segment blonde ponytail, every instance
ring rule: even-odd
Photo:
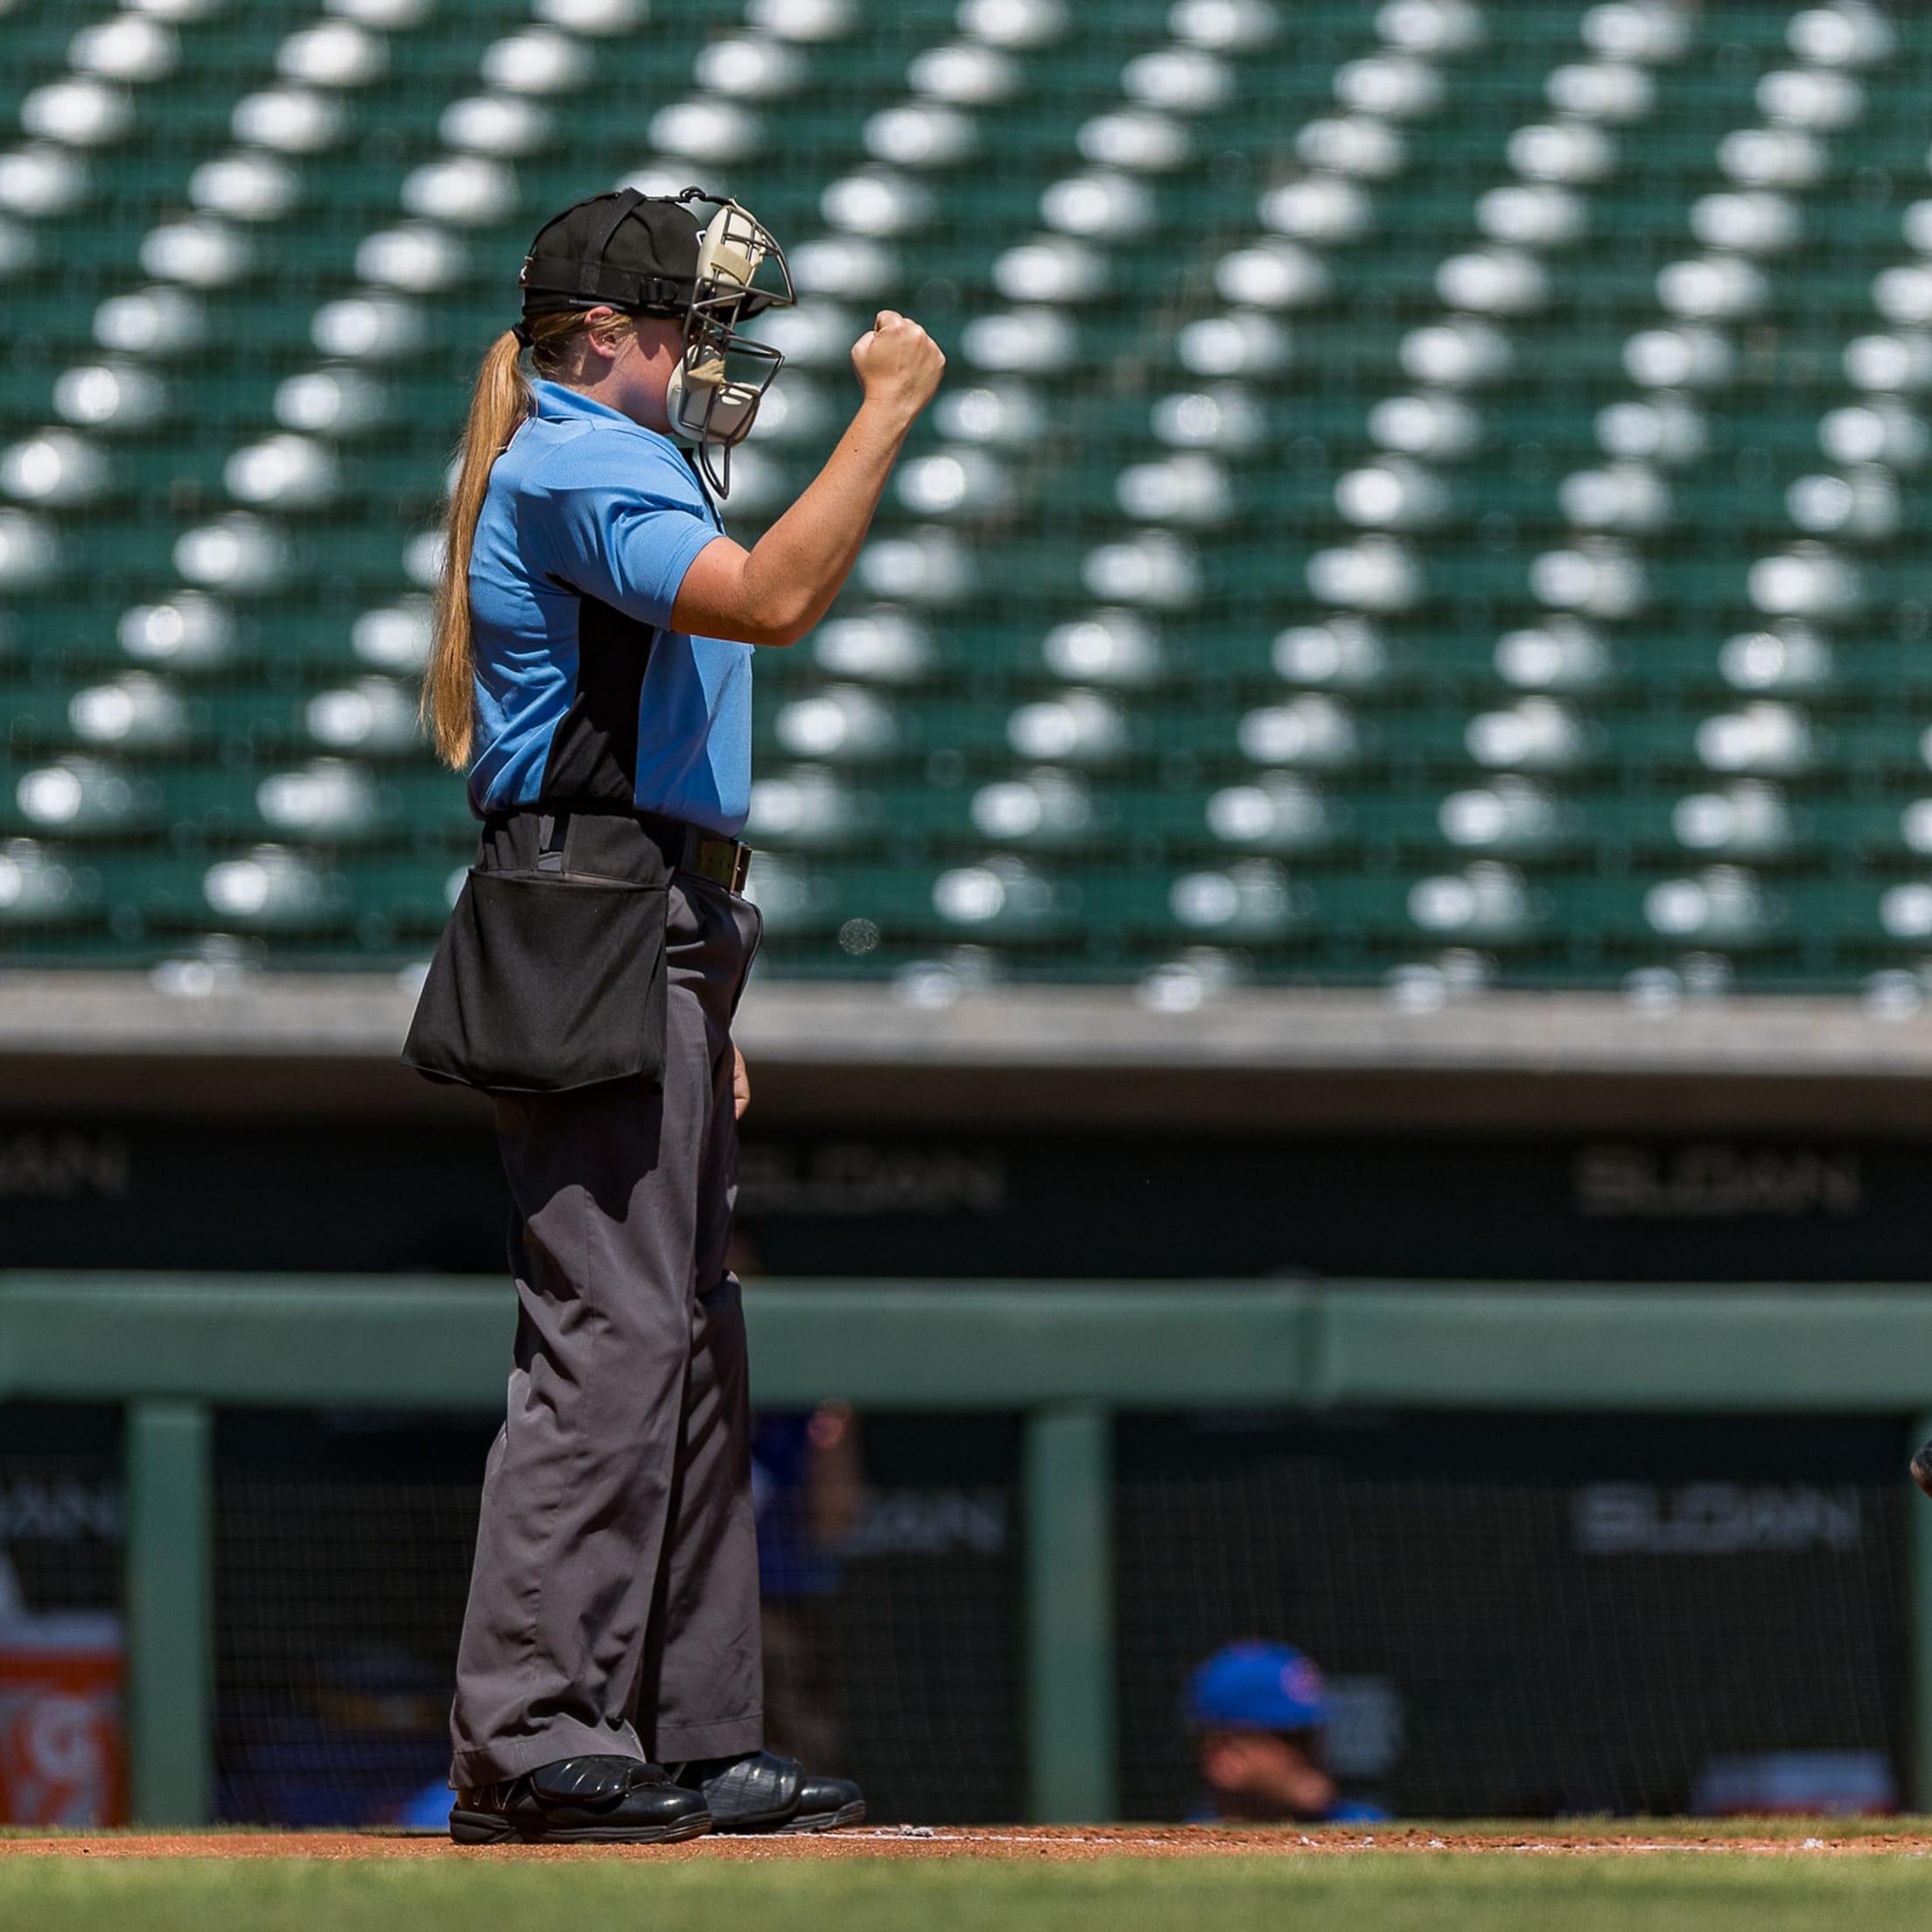
[[[514,332],[504,332],[486,350],[473,389],[457,479],[447,508],[444,556],[435,601],[431,649],[424,674],[418,715],[440,760],[453,770],[466,771],[471,762],[475,717],[474,658],[468,578],[475,534],[494,463],[535,408],[534,396],[521,368],[521,345]],[[568,340],[587,326],[581,314],[561,312],[530,318],[534,362],[538,373],[550,377],[562,371]],[[616,314],[599,318],[587,327],[606,340],[635,325],[634,317]]]
[[[474,729],[473,648],[467,578],[474,537],[493,465],[532,409],[532,393],[520,367],[521,345],[515,333],[508,331],[497,338],[485,354],[474,387],[463,443],[459,472],[447,507],[444,557],[435,601],[432,646],[424,677],[419,712],[438,757],[453,770],[467,770]]]

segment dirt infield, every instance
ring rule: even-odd
[[[1922,1830],[1843,1834],[1823,1824],[1812,1831],[1726,1832],[1692,1828],[1489,1830],[1400,1825],[1306,1830],[1189,1826],[1117,1827],[878,1827],[802,1838],[705,1838],[671,1846],[598,1845],[457,1847],[440,1836],[387,1830],[288,1832],[237,1830],[179,1834],[119,1832],[0,1835],[0,1858],[50,1856],[115,1860],[167,1858],[318,1860],[410,1859],[514,1862],[592,1859],[705,1860],[835,1859],[864,1858],[1073,1862],[1121,1856],[1162,1858],[1199,1856],[1323,1857],[1371,1852],[1451,1852],[1553,1856],[1641,1856],[1656,1853],[1726,1853],[1793,1858],[1890,1852],[1932,1857],[1932,1834]]]

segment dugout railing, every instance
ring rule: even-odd
[[[1105,1819],[1116,1810],[1111,1418],[1116,1410],[1242,1409],[1260,1404],[1316,1413],[1351,1403],[1460,1411],[1851,1414],[1896,1417],[1901,1459],[1931,1428],[1932,1378],[1932,1287],[1537,1287],[1354,1282],[1327,1284],[766,1284],[747,1293],[756,1399],[781,1406],[833,1397],[905,1410],[1012,1410],[1023,1415],[1026,1740],[1030,1814],[1041,1822]],[[124,1404],[126,1713],[132,1816],[151,1825],[206,1823],[213,1794],[213,1414],[218,1406],[433,1407],[486,1412],[501,1405],[514,1304],[501,1282],[355,1278],[19,1274],[0,1276],[0,1400]],[[1918,1803],[1932,1802],[1932,1503],[1911,1516]]]

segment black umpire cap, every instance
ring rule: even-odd
[[[546,222],[533,242],[520,275],[523,318],[606,305],[627,312],[683,318],[696,292],[702,225],[685,198],[648,198],[634,188],[587,197]]]

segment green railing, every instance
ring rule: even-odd
[[[1358,1283],[1319,1287],[1192,1284],[1085,1285],[923,1282],[914,1285],[768,1284],[747,1293],[756,1399],[781,1406],[840,1396],[863,1406],[1016,1410],[1023,1414],[1029,1810],[1039,1821],[1098,1820],[1115,1813],[1110,1417],[1114,1410],[1269,1404],[1313,1410],[1349,1402],[1449,1410],[1883,1413],[1900,1421],[1900,1458],[1931,1430],[1932,1380],[1932,1288],[1595,1288]],[[128,1717],[133,1815],[152,1824],[204,1822],[212,1788],[212,1411],[216,1406],[320,1404],[494,1410],[502,1404],[514,1305],[504,1283],[358,1278],[0,1274],[0,1399],[113,1402],[126,1405]],[[1932,1809],[1932,1504],[1914,1513],[1918,1802]]]

